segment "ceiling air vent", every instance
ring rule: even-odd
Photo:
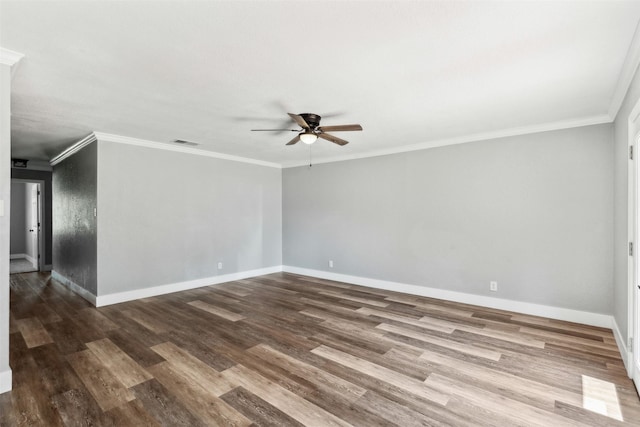
[[[197,143],[184,140],[176,139],[178,140],[174,140],[171,142],[185,146],[198,146],[199,144]]]

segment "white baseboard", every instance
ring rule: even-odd
[[[265,268],[258,269],[210,277],[175,283],[124,292],[96,296],[95,306],[99,307],[144,298],[192,289],[207,286],[259,276],[283,271],[283,266],[274,266]]]
[[[12,373],[11,369],[8,369],[4,371],[0,371],[0,394],[10,391],[11,391],[12,387]]]
[[[10,260],[19,259],[24,259],[28,261],[37,269],[37,263],[35,259],[27,254],[21,253],[17,254],[10,254]],[[43,269],[43,271],[51,271],[51,267],[53,266],[49,265],[50,269],[46,270]]]
[[[364,286],[374,288],[411,294],[445,300],[515,312],[566,321],[607,328],[612,328],[613,317],[609,315],[524,302],[484,296],[440,289],[354,276],[323,271],[289,266],[283,266],[283,271],[303,275]]]
[[[632,355],[630,349],[628,349],[626,344],[627,340],[621,333],[616,321],[614,317],[612,320],[612,328],[615,339],[624,363],[624,365],[630,378],[632,377]]]
[[[35,264],[35,262],[34,258],[24,253],[20,253],[16,254],[10,254],[10,258],[11,260],[16,259],[24,259],[28,261],[32,264]]]
[[[34,258],[30,256],[25,254],[25,259],[31,263],[34,267],[35,268],[37,268],[37,262]]]
[[[79,295],[94,305],[96,305],[96,296],[89,291],[74,282],[68,278],[53,270],[51,273],[51,278],[58,281],[75,293]]]

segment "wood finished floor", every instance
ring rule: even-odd
[[[14,390],[0,396],[0,425],[83,426],[210,426],[214,425],[317,426],[441,426],[607,426],[640,425],[640,403],[632,382],[628,379],[610,330],[281,273],[96,309],[42,272],[11,275],[10,352]]]

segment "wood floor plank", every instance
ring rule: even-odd
[[[87,349],[81,338],[77,334],[77,330],[74,323],[69,318],[63,318],[63,321],[47,324],[46,328],[48,332],[59,351],[63,354],[68,354],[78,352]]]
[[[139,365],[130,357],[107,338],[85,344],[102,363],[124,386],[128,388],[146,381],[153,377],[143,368]]]
[[[270,381],[258,374],[248,369],[241,365],[237,365],[221,373],[228,379],[228,380],[244,388],[282,411],[306,426],[313,427],[332,427],[336,426],[347,427],[350,425],[328,412],[312,404],[306,400]]]
[[[616,420],[601,414],[584,409],[581,405],[577,406],[557,401],[555,407],[555,413],[562,416],[579,421],[583,426],[600,427],[604,426],[611,427],[621,427],[629,424]],[[638,416],[626,419],[637,424],[636,420],[640,419]]]
[[[13,426],[17,425],[16,415],[13,409],[12,398],[12,393],[0,393],[0,426],[5,427]]]
[[[417,319],[406,316],[399,315],[394,313],[389,313],[381,310],[368,308],[369,307],[363,307],[355,311],[371,316],[375,316],[405,324],[407,324],[446,333],[451,333],[456,329],[456,325],[449,322],[424,317],[421,319]]]
[[[114,425],[113,423],[109,423],[100,407],[88,392],[83,388],[69,390],[52,397],[52,402],[58,413],[62,422],[66,426],[79,426],[102,425]]]
[[[343,352],[381,366],[385,367],[397,373],[422,382],[432,371],[412,361],[408,363],[401,360],[393,360],[385,356],[392,350],[383,351],[379,353],[372,351],[366,347],[363,347],[356,342],[343,340],[337,341],[334,335],[317,334],[312,339],[318,343]],[[327,360],[325,357],[320,360]]]
[[[156,318],[147,314],[136,309],[122,311],[122,314],[128,317],[132,320],[144,327],[150,331],[156,334],[161,334],[169,331],[170,329],[163,319]]]
[[[51,309],[47,303],[40,303],[42,304],[37,304],[34,308],[37,317],[40,319],[41,323],[45,324],[62,321],[62,317],[57,314],[53,309]]]
[[[500,360],[502,353],[471,345],[462,344],[450,339],[448,340],[422,333],[415,332],[409,329],[383,323],[377,326],[378,329],[413,338],[425,342],[429,343],[463,353],[496,361]]]
[[[303,378],[306,378],[315,383],[333,390],[341,395],[341,397],[349,401],[354,401],[360,398],[367,390],[351,383],[312,365],[308,364],[286,354],[280,352],[268,346],[262,344],[248,349],[248,352],[261,358],[264,360],[277,365],[290,372]]]
[[[16,321],[17,328],[22,335],[28,347],[31,348],[46,344],[52,343],[53,340],[41,322],[37,317],[31,317],[33,318],[20,319]]]
[[[107,337],[117,346],[139,365],[143,368],[149,366],[162,362],[164,359],[156,353],[152,351],[149,347],[139,340],[139,336],[130,333],[122,328],[121,328],[107,332]]]
[[[9,315],[10,319],[9,328],[9,334],[12,334],[20,332],[17,326],[17,320],[14,315],[13,310],[10,310]]]
[[[362,398],[358,400],[358,403],[378,413],[393,425],[407,427],[432,426],[478,426],[454,413],[443,415],[445,416],[432,413],[426,415],[415,410],[405,405],[388,399],[372,391],[368,391]]]
[[[200,419],[169,393],[167,389],[155,379],[146,382],[133,387],[132,390],[138,400],[142,403],[146,412],[150,414],[157,423],[164,427],[172,427],[176,426],[191,427],[207,427],[207,424]]]
[[[430,387],[425,387],[424,384],[409,377],[404,377],[397,372],[387,368],[370,362],[335,349],[323,345],[312,350],[312,353],[344,365],[361,372],[361,373],[371,376],[405,390],[410,393],[417,395],[442,405],[446,405],[449,398],[447,394],[438,391]]]
[[[103,314],[97,309],[93,307],[79,310],[76,317],[78,320],[95,328],[99,329],[103,331],[108,331],[119,328],[117,324],[116,324]]]
[[[116,378],[100,361],[89,349],[84,351],[67,355],[69,362],[82,381],[84,385],[104,411],[114,408],[134,399],[133,394],[119,382]]]
[[[150,415],[140,401],[136,399],[128,403],[112,409],[106,412],[106,416],[110,421],[112,420],[114,426],[126,426],[135,423],[136,426],[145,427],[156,427],[162,425]]]
[[[550,386],[506,372],[491,368],[479,366],[473,363],[451,357],[437,353],[428,351],[424,351],[419,358],[419,360],[438,365],[445,369],[437,371],[444,374],[448,373],[464,376],[468,381],[472,381],[476,384],[481,383],[488,385],[484,388],[491,389],[491,385],[498,385],[508,391],[508,394],[512,395],[517,393],[530,398],[535,398],[545,403],[548,408],[554,407],[556,401],[561,401],[568,404],[578,405],[582,405],[582,398],[579,394],[569,391]]]
[[[71,367],[63,354],[59,352],[55,344],[42,345],[31,350],[30,353],[36,365],[42,383],[48,394],[55,395],[69,390],[83,387],[82,383]]]
[[[378,307],[386,307],[390,304],[384,301],[357,297],[342,293],[335,292],[329,291],[321,291],[320,294],[344,300],[352,301]]]
[[[485,390],[466,383],[448,378],[439,374],[433,374],[424,382],[445,393],[453,394],[463,398],[471,403],[484,408],[488,411],[505,416],[515,425],[522,426],[532,426],[547,427],[551,425],[559,427],[569,426],[576,427],[582,425],[578,422],[555,414],[508,398],[504,396],[488,392]]]
[[[180,373],[182,377],[200,385],[200,386],[218,396],[226,393],[235,387],[235,385],[227,381],[224,376],[208,365],[172,343],[168,342],[152,347],[152,350],[159,354],[172,365],[174,370]]]
[[[462,325],[458,325],[455,329],[469,333],[495,339],[517,344],[541,349],[545,347],[545,342],[541,340],[527,337],[522,335],[512,333],[508,333],[494,330],[475,328]],[[431,320],[427,318],[424,318],[425,323]]]
[[[167,362],[163,362],[148,368],[154,377],[169,390],[171,390],[173,395],[192,413],[202,421],[205,425],[249,426],[252,422],[247,418],[224,401],[218,397],[215,393],[203,387],[199,382],[195,382],[190,378],[184,376],[177,370],[173,364]]]
[[[237,387],[221,396],[223,400],[243,414],[257,425],[268,427],[279,427],[283,426],[298,427],[303,427],[304,425],[286,414],[264,400],[246,390],[242,387]]]
[[[19,385],[12,390],[12,403],[15,420],[18,426],[38,426],[47,427],[62,426],[62,424],[51,406],[46,402],[39,398],[39,393],[33,391],[33,386],[36,385],[32,383],[28,384]]]
[[[190,305],[200,309],[204,311],[234,322],[244,319],[245,317],[241,315],[206,303],[202,301],[197,300],[188,303]]]
[[[425,298],[416,296],[397,294],[385,298],[386,301],[398,302],[411,305],[417,307],[433,312],[440,313],[445,313],[449,315],[454,315],[462,317],[470,317],[474,314],[472,310],[466,310],[449,307],[444,307],[440,305],[427,302]]]

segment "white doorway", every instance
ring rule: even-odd
[[[636,387],[640,392],[640,287],[639,253],[640,245],[640,171],[638,167],[638,155],[640,155],[640,102],[638,102],[629,117],[628,128],[628,134],[630,149],[628,182],[629,208],[628,225],[630,246],[629,251],[628,274],[628,326],[627,359],[628,363],[627,370]]]
[[[39,271],[42,266],[43,241],[41,237],[43,212],[42,191],[45,183],[19,180],[12,180],[11,205],[11,231],[10,254],[10,274]]]

